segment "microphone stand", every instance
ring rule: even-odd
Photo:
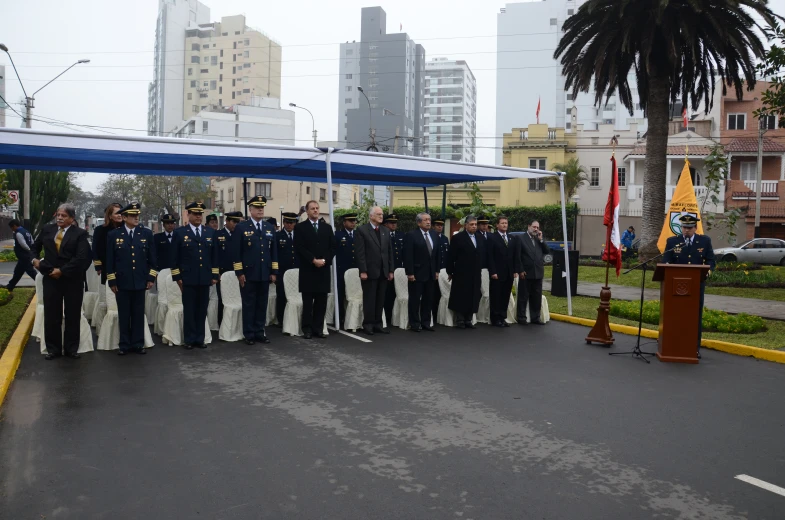
[[[685,243],[677,245],[670,249],[644,262],[638,264],[623,272],[623,274],[627,274],[638,269],[642,269],[642,276],[639,315],[639,324],[636,345],[632,351],[624,352],[613,352],[608,354],[612,356],[617,355],[626,355],[630,354],[634,358],[642,359],[648,364],[651,362],[645,356],[655,356],[655,353],[642,351],[640,347],[642,327],[642,315],[644,300],[644,294],[647,268],[649,263],[662,257],[667,253],[677,248],[685,245]]]

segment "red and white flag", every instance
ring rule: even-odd
[[[539,97],[538,99],[538,103],[536,111],[536,119],[538,125],[539,123],[539,117],[541,105],[541,101]]]
[[[682,116],[683,118],[683,122],[685,129],[688,128],[688,120],[686,106],[683,108],[683,112]]]
[[[620,201],[617,165],[614,155],[611,159],[612,165],[612,181],[604,216],[604,224],[607,228],[606,246],[603,252],[603,260],[616,265],[617,278],[620,274],[622,263],[621,245],[619,223],[619,213]]]

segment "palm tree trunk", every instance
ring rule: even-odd
[[[648,125],[646,144],[645,170],[643,191],[642,226],[642,244],[640,250],[641,259],[647,259],[659,254],[657,243],[662,227],[665,213],[666,175],[666,164],[669,112],[669,80],[667,76],[655,75],[650,77],[647,109]]]

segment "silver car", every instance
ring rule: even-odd
[[[759,238],[746,242],[740,246],[715,249],[715,256],[718,261],[736,261],[746,263],[781,265],[785,266],[785,241],[779,239],[763,238]]]

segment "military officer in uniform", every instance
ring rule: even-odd
[[[446,266],[449,253],[449,241],[447,237],[444,233],[445,220],[442,218],[436,218],[432,220],[432,229],[438,234],[438,247],[440,254],[440,261],[439,270],[444,269]],[[433,320],[436,323],[440,296],[438,284],[437,283],[436,293],[434,297],[435,302],[432,306]]]
[[[243,307],[243,334],[246,345],[252,345],[256,342],[271,343],[265,333],[269,288],[270,282],[276,283],[278,271],[278,249],[273,225],[263,219],[266,202],[265,196],[258,195],[248,200],[249,211],[251,218],[238,224],[232,238],[234,269],[239,281]]]
[[[144,332],[147,325],[145,318],[145,292],[152,288],[157,275],[156,250],[152,232],[148,229],[139,226],[139,216],[142,208],[138,202],[132,202],[119,211],[125,224],[109,232],[107,237],[106,266],[107,285],[116,295],[120,336],[118,355],[124,355],[129,352],[146,353],[144,349]]]
[[[189,350],[195,347],[206,348],[204,340],[210,286],[217,284],[219,277],[218,249],[215,230],[202,225],[202,217],[206,206],[201,202],[193,202],[186,205],[189,223],[175,230],[171,250],[172,277],[182,291],[184,330],[184,348]]]
[[[211,214],[206,217],[206,223],[207,227],[209,227],[217,231],[219,230],[218,218],[216,214]]]
[[[280,326],[282,326],[284,313],[286,304],[286,297],[284,287],[284,275],[289,269],[300,268],[299,259],[295,253],[294,242],[294,228],[297,223],[298,217],[296,213],[290,212],[282,213],[283,225],[283,229],[276,234],[276,238],[278,245],[279,272],[276,284],[276,315]]]
[[[394,269],[403,268],[403,253],[404,233],[397,233],[398,218],[396,214],[392,213],[384,216],[383,225],[390,230],[390,236],[391,246],[393,251]],[[396,297],[394,278],[393,280],[388,282],[388,286],[385,295],[384,309],[386,320],[388,324],[392,323],[392,312]]]
[[[481,258],[481,268],[488,268],[487,256],[487,252],[489,254],[490,246],[487,241],[489,237],[490,233],[489,228],[489,217],[484,215],[477,216],[477,228],[476,237],[484,241],[484,250],[486,251],[486,255]]]
[[[709,265],[709,277],[715,269],[716,265],[715,257],[710,237],[696,233],[696,224],[701,219],[687,213],[679,218],[682,234],[667,238],[663,259],[664,263],[675,264]],[[702,319],[704,306],[705,288],[705,281],[701,284],[700,301],[700,316],[698,346],[698,358],[700,358],[700,344],[702,336]]]
[[[170,252],[173,239],[173,235],[177,220],[177,216],[173,214],[165,214],[160,218],[163,225],[164,231],[154,235],[154,242],[156,247],[157,269],[159,272],[165,269],[172,269]]]
[[[338,294],[339,298],[340,318],[344,318],[345,298],[345,274],[347,270],[356,267],[354,243],[354,231],[357,221],[357,213],[350,213],[343,216],[342,220],[344,229],[335,233]]]
[[[225,226],[217,232],[216,240],[217,240],[219,267],[219,275],[223,275],[226,272],[233,272],[233,256],[231,246],[231,238],[237,223],[243,220],[243,213],[239,211],[225,213]],[[218,323],[220,324],[222,320],[223,310],[223,306],[220,282],[220,277],[217,291],[219,304],[218,305]]]

